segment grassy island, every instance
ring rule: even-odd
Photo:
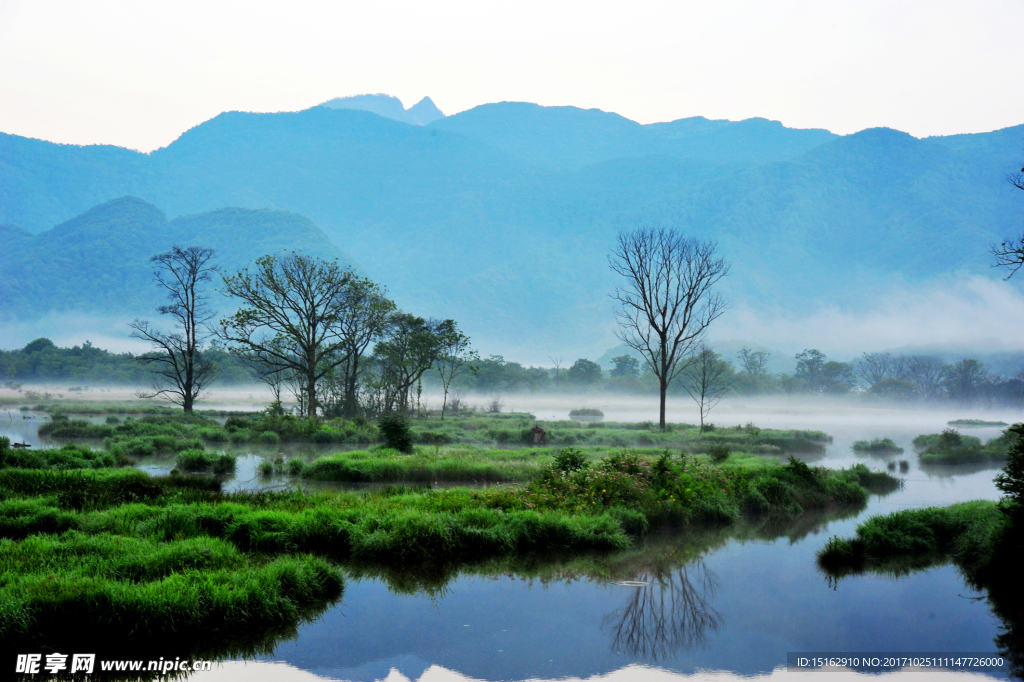
[[[903,448],[899,446],[890,438],[876,438],[869,441],[865,440],[861,440],[855,441],[852,445],[852,449],[856,452],[860,453],[879,454],[899,454],[904,452]]]
[[[983,444],[978,437],[962,435],[954,429],[947,429],[939,434],[926,434],[917,436],[913,441],[913,445],[919,450],[921,464],[953,464],[997,462],[1006,460],[1009,447],[1016,442],[1024,427],[1014,426],[1005,430],[1002,435]]]

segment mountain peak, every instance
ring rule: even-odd
[[[445,116],[429,97],[425,97],[418,103],[406,110],[401,101],[396,97],[385,94],[364,94],[354,96],[334,98],[324,103],[320,106],[336,109],[351,109],[367,111],[394,120],[420,126],[426,125]]]

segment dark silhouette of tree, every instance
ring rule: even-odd
[[[1024,233],[1019,237],[1005,240],[999,244],[991,247],[989,252],[996,258],[993,267],[1006,267],[1009,271],[1005,278],[1009,280],[1024,264]],[[1007,179],[1016,189],[1024,190],[1024,167],[1021,172],[1008,175]]]
[[[210,335],[208,324],[214,316],[204,291],[204,284],[210,282],[217,269],[212,263],[216,253],[211,249],[195,246],[183,248],[175,245],[166,253],[155,255],[150,259],[154,266],[154,278],[158,286],[166,291],[169,303],[157,308],[159,314],[169,316],[174,322],[174,331],[164,332],[146,321],[137,319],[130,323],[132,337],[147,341],[155,347],[155,351],[138,356],[140,361],[154,367],[155,380],[152,392],[140,392],[141,397],[162,397],[182,407],[186,413],[192,413],[194,405],[216,374],[215,367],[203,357],[203,344]]]
[[[716,257],[716,243],[685,237],[674,229],[647,227],[619,235],[609,258],[610,268],[626,281],[611,295],[620,305],[616,312],[619,323],[618,336],[621,341],[641,354],[659,381],[660,399],[659,426],[664,431],[667,388],[678,374],[712,322],[724,312],[724,299],[712,289],[730,268],[723,259]]]
[[[254,274],[245,269],[224,279],[225,293],[241,302],[235,314],[221,321],[217,335],[251,367],[262,367],[265,372],[275,372],[298,383],[305,414],[315,418],[317,407],[317,382],[346,359],[345,340],[338,335],[340,321],[346,312],[345,290],[354,276],[348,271],[342,270],[336,262],[326,262],[314,257],[291,253],[283,256],[267,255],[257,260]]]

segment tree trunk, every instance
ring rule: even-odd
[[[311,373],[307,379],[307,398],[308,402],[307,411],[307,416],[310,418],[316,418],[316,387],[315,376]]]
[[[663,377],[659,378],[660,388],[660,411],[659,424],[660,430],[664,432],[666,427],[666,406],[667,382]]]

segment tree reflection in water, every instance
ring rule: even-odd
[[[635,591],[621,608],[603,618],[602,629],[611,629],[613,650],[626,652],[634,658],[653,662],[669,657],[682,650],[705,644],[710,632],[716,632],[722,625],[722,616],[710,605],[717,589],[715,577],[701,560],[687,565],[654,573],[641,573],[635,580],[650,583],[643,587],[622,587]]]

